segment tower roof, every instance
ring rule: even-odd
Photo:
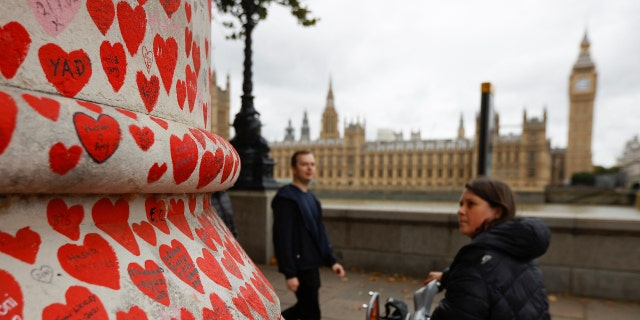
[[[589,41],[587,32],[585,29],[585,33],[580,45],[580,51],[579,56],[575,64],[574,63],[574,68],[591,68],[595,66],[590,56],[590,41]]]

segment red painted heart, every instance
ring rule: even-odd
[[[209,236],[213,240],[220,245],[223,243],[218,231],[213,224],[209,221],[207,217],[203,215],[202,215],[198,217],[198,220],[203,228],[203,229]],[[214,246],[210,249],[217,251],[217,249],[214,244]],[[215,213],[211,211],[212,215],[216,215]]]
[[[115,92],[118,92],[122,86],[126,77],[127,65],[126,55],[122,43],[117,42],[112,45],[109,41],[106,40],[102,42],[100,49],[100,56],[103,69],[111,86]]]
[[[260,315],[262,319],[267,319],[268,317],[266,308],[260,297],[256,293],[254,288],[248,282],[245,285],[240,287],[240,293],[244,298],[251,308],[255,311]]]
[[[79,227],[84,217],[84,211],[82,205],[75,205],[68,208],[63,199],[59,198],[50,200],[47,206],[47,219],[49,224],[53,229],[74,241],[79,239],[80,235],[80,229]]]
[[[12,21],[0,27],[0,52],[2,53],[2,57],[0,60],[0,71],[5,78],[9,79],[13,78],[24,61],[27,55],[31,41],[29,33],[19,22]]]
[[[82,245],[66,244],[60,247],[57,254],[61,267],[70,275],[79,280],[92,284],[102,286],[116,290],[120,289],[120,281],[119,264],[118,259],[114,250],[105,239],[95,233],[86,234]]]
[[[159,251],[160,257],[165,264],[177,277],[200,293],[204,295],[204,290],[200,279],[198,271],[192,259],[187,250],[182,243],[175,239],[171,241],[171,246],[165,245],[161,245]]]
[[[203,127],[209,129],[210,127],[209,119],[208,114],[209,107],[208,104],[204,103],[203,103],[202,107],[203,121]]]
[[[227,276],[224,270],[217,260],[206,248],[202,248],[203,256],[196,259],[196,262],[201,271],[210,279],[219,285],[228,289],[231,290],[232,288]]]
[[[133,124],[129,126],[129,130],[136,143],[143,151],[147,151],[154,143],[154,133],[149,127],[145,127],[141,128]]]
[[[189,130],[197,141],[199,142],[203,149],[206,149],[206,142],[205,137],[201,129],[197,128],[189,128]]]
[[[99,30],[105,36],[107,32],[112,24],[115,17],[115,7],[112,0],[87,0],[86,6],[89,14],[94,23]]]
[[[232,302],[238,311],[239,311],[244,315],[245,319],[248,319],[253,320],[254,318],[247,303],[244,298],[240,293],[236,297],[232,298]]]
[[[39,234],[31,230],[30,227],[25,227],[17,231],[15,237],[7,233],[0,231],[0,251],[13,257],[29,264],[34,264],[41,242],[41,238]]]
[[[126,1],[120,1],[117,5],[117,15],[120,32],[129,52],[131,56],[135,56],[141,43],[144,38],[146,31],[147,21],[145,9],[140,5],[136,6],[134,10]]]
[[[190,213],[193,215],[195,214],[195,211],[197,203],[197,198],[194,196],[189,196],[188,205]]]
[[[116,312],[116,320],[148,320],[148,318],[145,312],[140,307],[136,306],[132,306],[129,310],[128,312],[122,311],[120,311]]]
[[[65,295],[66,303],[67,304],[55,303],[48,306],[42,311],[42,319],[48,320],[59,319],[83,319],[108,320],[109,318],[107,313],[99,297],[84,287],[78,286],[70,286]]]
[[[185,12],[187,20],[187,22],[191,23],[192,11],[192,7],[190,3],[186,1],[185,2]]]
[[[200,57],[200,46],[195,42],[197,41],[193,41],[192,44],[192,50],[191,48],[192,53],[192,57],[194,68],[195,74],[196,72],[196,78],[199,74],[200,70],[200,62],[201,64]]]
[[[225,239],[224,244],[223,242],[223,247],[225,247],[229,253],[234,259],[239,264],[244,266],[245,263],[240,254],[240,251],[238,251],[234,243],[236,242],[235,238],[229,233]],[[226,227],[225,230],[229,230]]]
[[[18,110],[17,106],[13,98],[9,95],[4,92],[0,91],[0,110],[3,116],[0,119],[0,156],[9,145],[11,141],[16,125],[17,116]]]
[[[161,127],[166,130],[168,127],[168,123],[165,121],[161,119],[152,116],[148,117],[153,121],[155,122]]]
[[[23,314],[24,304],[22,291],[20,285],[11,274],[4,270],[0,269],[0,283],[2,284],[0,287],[0,296],[2,300],[2,303],[0,315],[2,315],[3,319],[11,320],[15,319],[17,320],[24,319]]]
[[[43,70],[47,79],[56,89],[62,95],[68,97],[74,97],[88,82],[92,74],[92,67],[90,58],[84,50],[80,49],[68,53],[52,42],[41,47],[38,52],[39,59]]]
[[[197,76],[195,72],[193,72],[190,65],[187,65],[185,70],[186,76],[186,80],[187,98],[189,107],[189,111],[192,112],[194,107],[197,91]]]
[[[165,41],[161,36],[157,34],[154,39],[153,43],[155,60],[167,94],[169,94],[171,87],[178,56],[178,46],[176,41],[174,38],[170,37]]]
[[[215,316],[213,317],[205,318],[207,319],[229,320],[233,320],[235,318],[231,314],[229,309],[224,301],[220,297],[217,293],[213,293],[209,295],[210,300],[213,310],[210,312]]]
[[[83,113],[79,112],[74,114],[74,123],[76,131],[82,145],[93,160],[98,163],[102,163],[114,154],[118,147],[121,139],[121,134],[118,122],[110,116],[101,114],[96,121],[91,117]]]
[[[187,27],[185,27],[185,52],[187,57],[189,57],[191,53],[193,34],[192,30]]]
[[[51,171],[60,175],[65,175],[67,172],[76,167],[79,162],[82,153],[82,149],[79,145],[74,145],[67,149],[63,143],[59,142],[52,146],[49,152],[49,163]]]
[[[221,179],[221,183],[225,183],[231,174],[235,166],[234,156],[230,153],[228,153],[228,154],[224,156],[224,164],[223,173]]]
[[[92,217],[97,228],[98,228],[106,233],[130,252],[136,256],[140,256],[140,252],[138,244],[128,222],[129,216],[129,205],[127,201],[123,199],[119,199],[113,205],[110,199],[106,198],[102,198],[95,203],[92,209]]]
[[[175,200],[171,199],[169,204],[168,219],[182,232],[193,241],[194,238],[188,222],[185,216],[185,208],[184,201],[181,199]]]
[[[56,100],[44,97],[37,97],[26,93],[22,95],[23,99],[35,110],[41,115],[55,122],[56,122],[59,116],[60,107],[60,103]]]
[[[167,170],[168,167],[166,163],[162,163],[162,165],[158,165],[158,163],[154,163],[150,169],[148,173],[147,179],[147,183],[152,183],[158,181],[164,174]]]
[[[209,57],[210,46],[209,45],[209,41],[206,37],[205,40],[205,49],[206,47],[205,52],[207,60]],[[209,79],[211,78],[210,76]]]
[[[181,0],[160,0],[160,2],[169,19],[171,19],[172,15],[178,10],[180,6]]]
[[[243,280],[243,277],[241,272],[238,266],[235,262],[233,257],[230,255],[229,251],[225,250],[223,256],[221,260],[222,265],[224,266],[227,271],[236,277],[241,280]]]
[[[184,134],[183,139],[181,139],[174,135],[171,135],[170,140],[171,155],[173,167],[174,180],[177,185],[187,180],[195,170],[198,160],[198,151],[196,143],[189,134]]]
[[[215,155],[209,151],[205,152],[200,162],[199,179],[198,184],[196,188],[198,189],[208,185],[218,176],[223,167],[224,155],[221,149],[219,147],[216,151]]]
[[[170,300],[166,280],[163,273],[163,269],[158,266],[153,260],[145,260],[145,266],[143,267],[136,263],[130,263],[127,268],[127,271],[134,285],[144,294],[154,300],[166,306],[169,306]]]
[[[176,83],[176,91],[177,101],[180,108],[182,111],[184,108],[184,103],[186,99],[186,84],[184,80],[178,79]]]
[[[132,224],[132,228],[135,233],[148,243],[152,245],[153,246],[155,246],[157,242],[156,235],[152,225],[145,221],[141,221],[140,224],[134,223]]]
[[[98,113],[102,113],[102,107],[94,103],[88,101],[76,100],[76,103],[81,106],[93,112]]]
[[[275,293],[273,289],[268,282],[266,284],[261,278],[258,274],[254,273],[251,278],[250,277],[251,282],[258,292],[269,301],[272,303],[276,303],[274,297]]]
[[[148,80],[142,71],[138,71],[136,75],[136,80],[140,96],[148,112],[152,112],[156,105],[159,94],[159,81],[157,76],[153,75]]]
[[[137,114],[128,110],[117,108],[115,108],[116,111],[132,119],[137,120]]]
[[[147,219],[151,224],[166,234],[170,234],[170,231],[166,221],[167,209],[165,202],[161,200],[157,200],[154,196],[148,196],[145,202],[145,208]]]

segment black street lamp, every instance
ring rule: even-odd
[[[247,18],[244,28],[245,37],[243,81],[243,92],[240,111],[236,115],[233,124],[235,135],[230,141],[240,156],[241,164],[241,169],[239,177],[233,189],[240,190],[256,190],[275,189],[279,186],[273,177],[274,161],[269,158],[269,146],[261,134],[262,125],[259,119],[259,114],[254,107],[252,91],[252,33],[257,23],[253,18],[255,11],[255,4],[251,1],[242,1],[242,6]]]

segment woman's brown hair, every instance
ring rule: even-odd
[[[501,208],[501,214],[498,218],[485,222],[476,232],[481,232],[499,224],[503,223],[512,219],[515,217],[516,211],[515,197],[510,187],[505,183],[499,180],[485,177],[481,177],[470,181],[465,186],[465,188],[469,189],[478,196],[489,203],[490,206],[494,208]]]

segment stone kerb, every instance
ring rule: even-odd
[[[230,188],[238,178],[241,161],[230,143],[210,131],[210,0],[143,1],[115,0],[59,1],[47,0],[8,0],[0,12],[0,220],[0,295],[3,319],[55,319],[66,318],[119,319],[280,319],[279,301],[275,291],[221,221],[210,204],[210,192]]]

